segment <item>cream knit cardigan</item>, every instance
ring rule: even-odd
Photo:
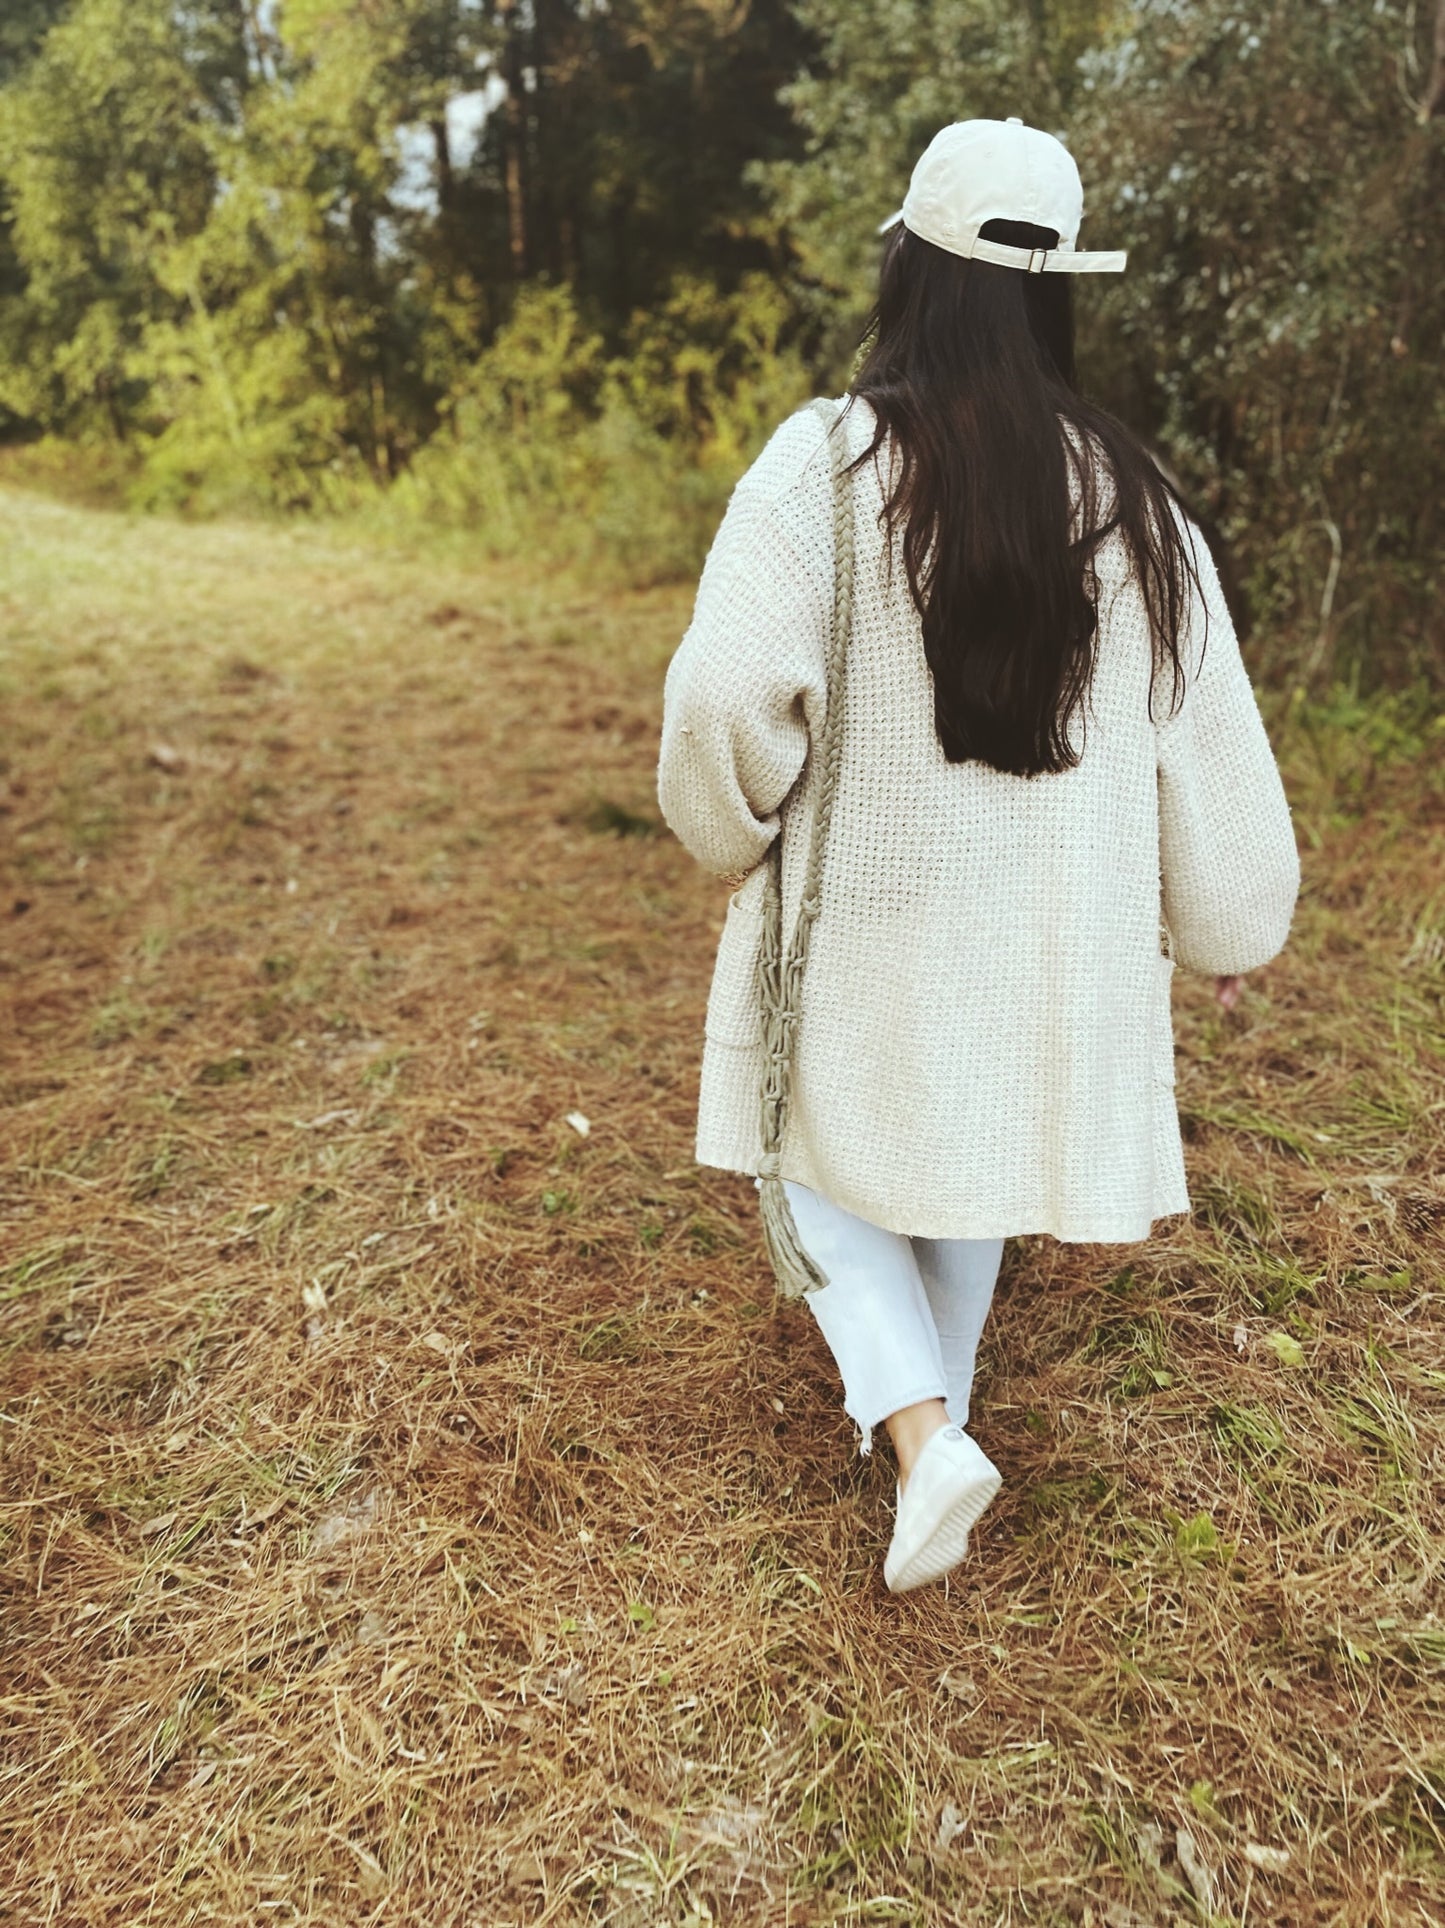
[[[1209,974],[1243,973],[1267,962],[1284,944],[1297,894],[1299,864],[1284,792],[1208,552],[1196,544],[1207,628],[1196,602],[1183,643],[1189,688],[1170,719],[1170,674],[1161,672],[1149,718],[1151,647],[1145,608],[1116,535],[1097,556],[1100,625],[1083,757],[1072,770],[1028,779],[945,758],[937,739],[921,627],[899,559],[890,582],[880,518],[885,451],[855,476],[856,579],[840,770],[802,999],[781,1171],[879,1226],[924,1237],[994,1237],[1044,1232],[1066,1241],[1138,1241],[1157,1217],[1189,1210],[1174,1088],[1170,985],[1175,963]],[[666,820],[697,861],[723,878],[748,873],[729,900],[706,1012],[696,1153],[700,1163],[755,1174],[759,1155],[760,1022],[754,977],[767,846],[782,834],[784,935],[792,933],[812,817],[815,740],[825,708],[824,644],[832,607],[833,525],[825,423],[807,409],[786,420],[736,487],[705,564],[692,620],[667,672],[657,794]],[[844,418],[850,456],[868,446],[874,416],[862,400]]]

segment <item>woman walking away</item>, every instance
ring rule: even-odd
[[[1075,388],[1071,276],[1123,268],[1124,256],[1075,251],[1083,190],[1062,144],[1022,123],[978,120],[945,127],[920,158],[884,251],[877,302],[851,393],[790,416],[737,486],[706,563],[691,623],[666,676],[658,794],[667,821],[697,860],[732,886],[707,1007],[697,1143],[700,1162],[753,1175],[779,1283],[804,1291],[837,1363],[864,1452],[883,1422],[898,1455],[898,1506],[883,1573],[896,1592],[939,1578],[959,1561],[1001,1477],[966,1430],[974,1363],[1006,1237],[1044,1232],[1064,1241],[1135,1241],[1188,1204],[1175,1099],[1169,985],[1176,964],[1214,976],[1223,1002],[1285,943],[1299,882],[1285,796],[1208,551],[1139,441]]]

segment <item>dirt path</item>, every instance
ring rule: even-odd
[[[1442,1267],[1443,799],[1371,723],[1289,737],[1310,881],[1295,944],[1230,1021],[1182,986],[1179,1075],[1197,1217],[1139,1249],[1011,1247],[985,1358],[979,1433],[1008,1483],[953,1591],[891,1600],[878,1577],[892,1476],[857,1460],[812,1323],[774,1305],[754,1239],[751,1186],[689,1162],[701,1015],[722,895],[656,827],[652,777],[662,667],[687,617],[687,592],[628,596],[303,532],[140,524],[0,495],[3,647],[0,1406],[0,1918],[28,1923],[827,1923],[1422,1923],[1445,1914]]]

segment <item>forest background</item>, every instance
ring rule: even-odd
[[[9,0],[0,24],[0,435],[10,476],[170,511],[323,511],[462,528],[483,548],[615,567],[636,583],[695,571],[735,476],[781,416],[804,397],[844,386],[875,280],[878,222],[897,206],[915,154],[947,120],[1014,113],[1067,134],[1089,189],[1084,242],[1132,250],[1128,274],[1081,291],[1082,364],[1090,390],[1151,440],[1227,558],[1260,678],[1287,687],[1439,688],[1445,288],[1437,257],[1445,182],[1445,8],[1412,0],[793,0],[190,0]]]

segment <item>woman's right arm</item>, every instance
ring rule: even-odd
[[[1299,861],[1287,800],[1211,556],[1197,531],[1193,531],[1200,583],[1181,650],[1188,681],[1180,709],[1156,727],[1163,906],[1177,961],[1188,968],[1220,977],[1235,977],[1267,963],[1284,946],[1299,890]]]

